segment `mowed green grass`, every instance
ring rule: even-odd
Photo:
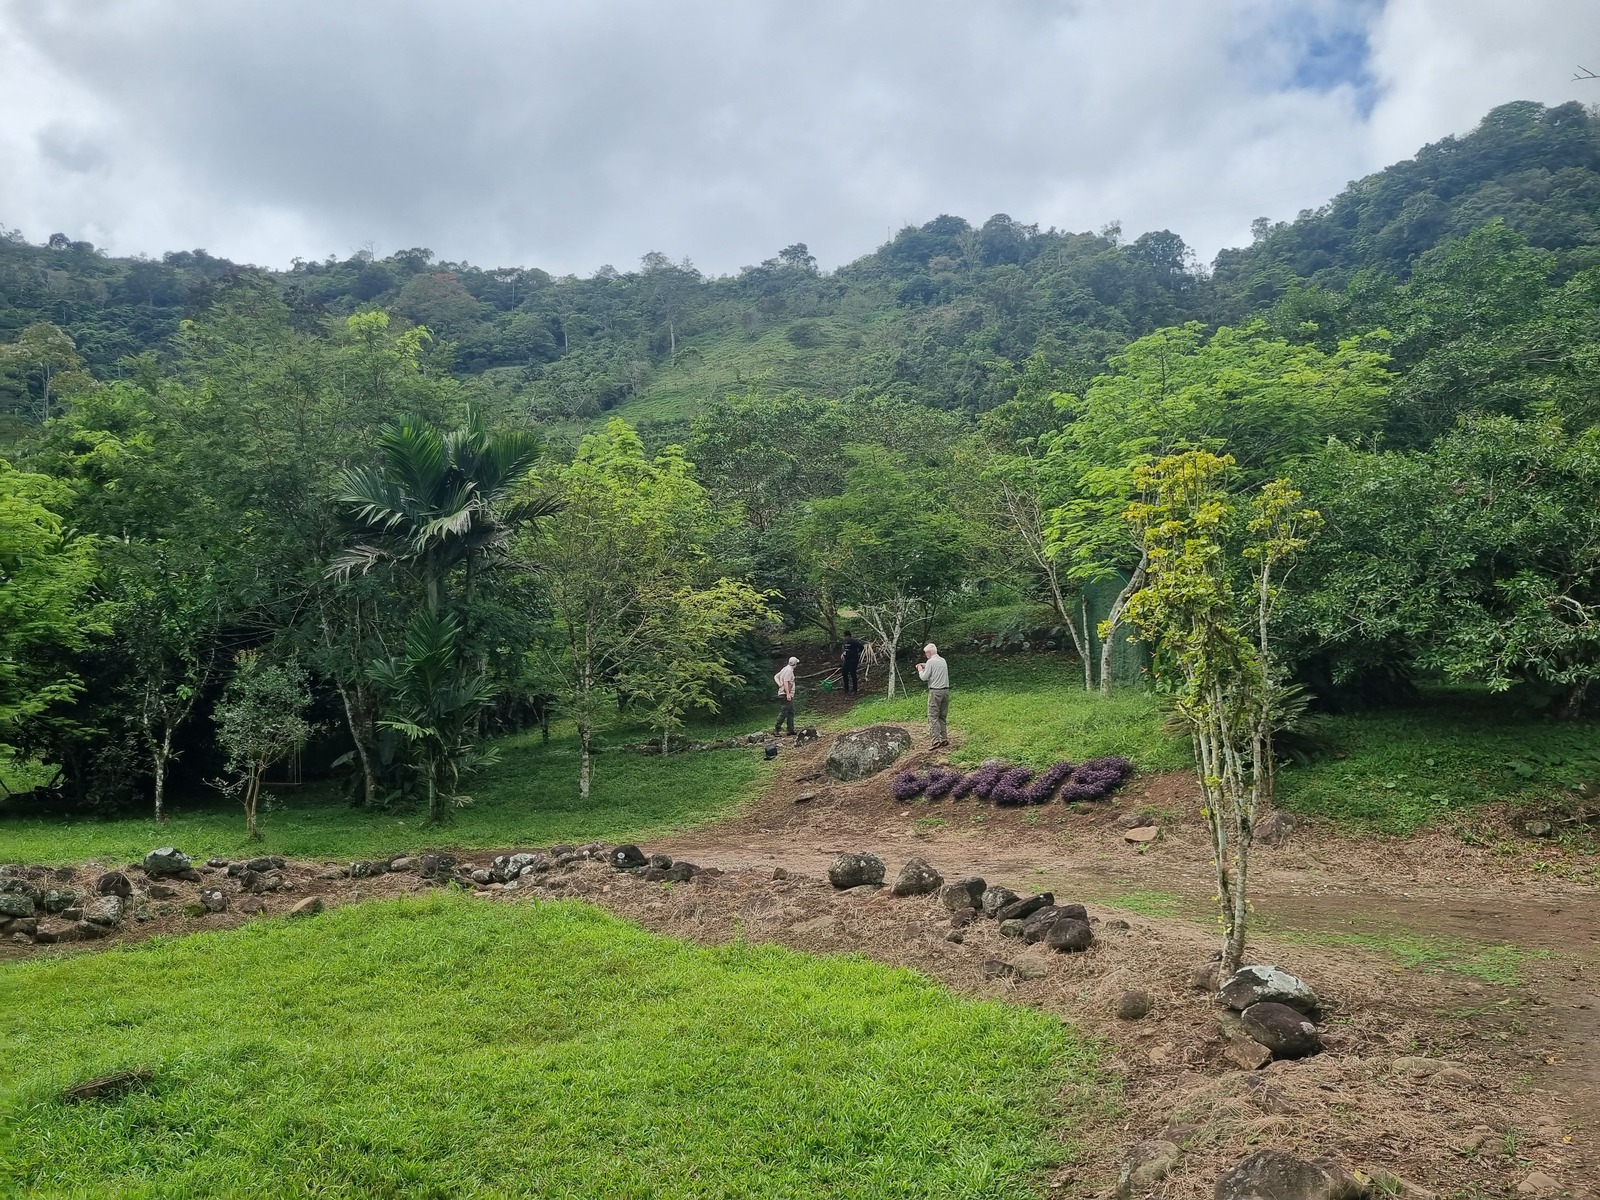
[[[500,740],[501,762],[468,782],[472,803],[454,811],[447,825],[428,826],[421,812],[384,813],[354,808],[325,786],[274,789],[274,807],[262,815],[263,842],[246,841],[242,810],[213,796],[179,797],[165,826],[145,817],[110,820],[6,818],[0,807],[0,861],[63,863],[93,858],[119,860],[140,858],[154,846],[172,843],[196,857],[254,852],[341,859],[391,855],[428,846],[499,847],[641,837],[710,820],[730,810],[771,772],[756,749],[649,757],[613,747],[595,758],[592,794],[586,803],[578,798],[578,749],[572,726],[556,725],[547,745],[536,732]]]
[[[341,908],[307,920],[263,920],[226,932],[0,968],[7,1051],[0,1059],[1,1180],[18,1194],[46,1197],[796,1197],[1029,1197],[1041,1169],[1071,1152],[1050,1130],[1079,1128],[1115,1101],[1100,1085],[1095,1049],[1043,1012],[957,998],[918,975],[851,957],[815,958],[767,945],[700,948],[650,934],[581,903],[498,905],[454,894]],[[63,1103],[63,1088],[113,1071],[151,1071],[151,1082],[115,1100]]]
[[[1006,658],[950,656],[952,683],[949,724],[962,742],[950,757],[958,764],[971,766],[994,756],[1033,766],[1045,766],[1064,758],[1076,762],[1112,754],[1126,756],[1142,770],[1156,771],[1182,768],[1190,764],[1188,743],[1162,731],[1159,705],[1153,696],[1130,688],[1105,697],[1083,691],[1081,667],[1059,654]],[[880,696],[861,701],[850,713],[851,725],[883,721],[918,723],[926,721],[926,691],[914,673],[916,657],[901,664],[909,688],[892,702]],[[872,681],[883,687],[881,668]]]
[[[1438,687],[1425,690],[1424,704],[1315,718],[1308,727],[1323,742],[1323,751],[1311,764],[1283,769],[1277,776],[1277,798],[1283,809],[1331,818],[1347,827],[1403,835],[1492,802],[1543,803],[1583,780],[1600,780],[1600,728],[1594,721],[1556,722],[1527,714],[1510,698],[1479,689]]]

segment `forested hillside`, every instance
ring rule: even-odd
[[[732,277],[710,278],[661,254],[584,278],[438,262],[424,249],[260,271],[187,250],[156,261],[112,259],[66,236],[0,238],[0,748],[57,773],[70,803],[107,808],[163,796],[169,771],[222,780],[249,803],[267,766],[310,738],[351,765],[354,792],[367,804],[413,799],[439,817],[492,750],[487,734],[560,714],[580,730],[587,797],[591,741],[622,710],[648,720],[666,745],[695,710],[713,710],[765,675],[773,638],[801,630],[831,643],[852,619],[887,660],[931,630],[1056,627],[1089,689],[1111,686],[1110,635],[1149,608],[1173,559],[1159,524],[1128,519],[1185,471],[1197,472],[1213,558],[1192,565],[1227,605],[1259,595],[1259,666],[1328,708],[1396,700],[1437,679],[1507,690],[1557,717],[1583,718],[1600,688],[1600,160],[1600,116],[1578,105],[1506,104],[1468,135],[1431,146],[1203,268],[1177,234],[1062,233],[997,215],[978,225],[943,215],[830,274],[798,242]],[[1177,652],[1145,625],[1163,687]],[[1292,576],[1264,574],[1283,546],[1295,552]]]
[[[1209,271],[1176,234],[1164,230],[1125,240],[1116,228],[1082,234],[1045,229],[999,213],[978,225],[947,215],[904,230],[879,250],[824,276],[801,242],[731,277],[712,278],[656,252],[631,271],[602,267],[590,278],[554,277],[536,267],[485,267],[438,261],[425,249],[296,263],[288,272],[268,273],[301,328],[374,307],[433,332],[432,355],[495,407],[542,421],[585,421],[614,408],[646,421],[684,417],[701,402],[750,385],[840,397],[857,390],[975,414],[1012,396],[1032,354],[1071,389],[1089,380],[1122,345],[1157,328],[1190,321],[1234,324],[1252,314],[1268,314],[1287,328],[1305,318],[1320,322],[1325,338],[1389,318],[1370,295],[1387,281],[1405,281],[1428,250],[1497,220],[1522,236],[1561,281],[1600,261],[1600,122],[1581,106],[1514,103],[1494,110],[1473,133],[1427,146],[1413,159],[1352,184],[1328,205],[1284,225],[1259,221],[1255,245],[1221,253]],[[196,250],[171,252],[156,260],[110,258],[62,233],[36,246],[14,234],[0,240],[0,340],[12,341],[29,326],[47,321],[65,331],[97,378],[128,377],[145,351],[170,365],[179,321],[200,314],[246,268]],[[0,385],[0,400],[13,410],[40,405],[40,379]],[[1348,313],[1343,292],[1353,281],[1363,304]]]

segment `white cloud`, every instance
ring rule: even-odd
[[[728,271],[801,239],[829,266],[871,250],[891,228],[950,210],[979,221],[994,212],[1077,230],[1120,219],[1128,233],[1171,227],[1207,256],[1246,238],[1252,216],[1288,217],[1428,140],[1467,129],[1496,102],[1584,96],[1569,80],[1582,33],[1597,43],[1593,0],[1542,0],[1513,7],[1490,0],[1296,0],[1081,0],[884,0],[878,4],[613,0],[561,6],[489,0],[188,5],[177,0],[0,0],[0,213],[37,241],[56,229],[132,254],[198,246],[239,259],[281,264],[293,257],[428,244],[445,257],[588,272],[605,260],[625,267],[652,248]],[[1361,79],[1292,86],[1311,39],[1342,31],[1346,51],[1369,22],[1377,102]]]

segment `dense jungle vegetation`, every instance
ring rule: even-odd
[[[1339,711],[1407,701],[1426,680],[1486,688],[1556,720],[1587,720],[1600,696],[1600,111],[1516,102],[1286,223],[1257,222],[1254,242],[1201,265],[1176,233],[1067,233],[996,215],[978,225],[943,215],[828,274],[799,242],[733,276],[711,278],[661,253],[584,278],[437,261],[425,248],[260,270],[192,251],[118,260],[66,235],[0,237],[0,776],[46,783],[28,806],[162,815],[168,793],[212,785],[237,798],[251,824],[264,786],[302,753],[306,772],[343,771],[357,804],[447,814],[497,753],[496,735],[563,719],[577,730],[570,788],[584,799],[606,778],[590,751],[616,721],[643,720],[666,744],[689,721],[766,684],[774,636],[787,629],[832,642],[848,612],[887,658],[942,627],[1058,627],[1088,691],[1110,688],[1116,633],[1151,564],[1125,518],[1147,466],[1188,450],[1226,455],[1226,489],[1242,497],[1289,478],[1321,525],[1276,598],[1273,635],[1298,703]],[[1160,645],[1151,686],[1166,686]]]

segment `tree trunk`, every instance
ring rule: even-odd
[[[1142,587],[1148,564],[1148,551],[1141,554],[1140,562],[1113,603],[1102,630],[1102,638],[1099,687],[1102,695],[1109,695],[1112,687],[1112,661],[1117,631],[1120,627],[1121,619],[1129,600]]]
[[[158,748],[153,756],[154,762],[154,808],[156,821],[161,824],[165,824],[167,820],[167,815],[164,810],[165,774],[167,760],[166,755]]]
[[[1084,685],[1086,693],[1094,691],[1093,662],[1088,648],[1093,644],[1089,635],[1090,629],[1087,608],[1087,600],[1080,594],[1080,608],[1082,640],[1078,640],[1075,629],[1075,641],[1083,648],[1081,653],[1084,675]]]
[[[440,824],[442,818],[439,793],[433,765],[430,761],[424,772],[426,782],[428,798],[427,803],[429,824]]]
[[[578,726],[580,738],[580,760],[579,793],[581,799],[587,800],[590,796],[591,774],[591,728],[588,717],[579,719]]]
[[[257,808],[264,766],[260,769],[253,771],[246,784],[245,799],[244,803],[247,828],[247,837],[252,840],[261,840],[257,824]]]
[[[1575,682],[1568,687],[1558,710],[1558,718],[1564,721],[1577,721],[1582,713],[1585,700],[1591,681],[1585,678]]]
[[[371,725],[365,714],[365,703],[361,704],[362,716],[358,718],[356,710],[358,706],[352,702],[350,688],[339,682],[337,686],[342,699],[347,718],[347,723],[361,767],[363,776],[363,807],[375,807],[377,799],[377,783],[372,752],[368,744]]]

